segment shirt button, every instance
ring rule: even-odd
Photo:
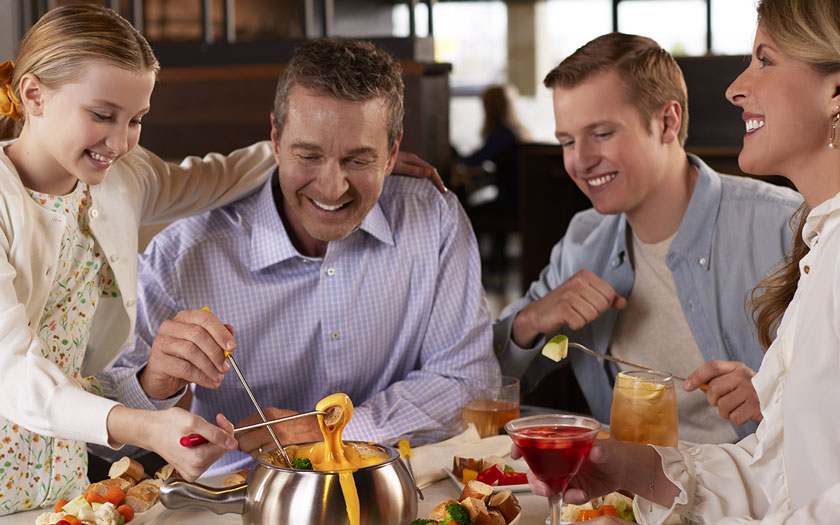
[[[116,262],[119,260],[119,255],[115,255],[117,254],[111,256],[110,260],[115,263]]]
[[[807,274],[808,274],[810,270],[810,266],[809,265],[805,265],[803,268],[804,273]]]
[[[97,209],[93,208],[89,211],[89,213],[90,217],[95,218],[96,218],[99,216],[99,212]]]
[[[340,336],[339,332],[335,331],[330,334],[332,339],[334,340],[338,340],[340,337]]]
[[[334,276],[335,274],[335,269],[331,267],[326,270],[326,275],[330,276]]]
[[[699,263],[701,266],[705,266],[707,261],[706,260],[704,257],[702,257],[699,259]]]
[[[612,267],[617,267],[619,265],[619,261],[618,259],[616,259],[611,262]]]
[[[48,267],[45,272],[45,276],[49,276],[51,272],[52,269]]]
[[[692,301],[689,301],[688,304],[689,309],[693,311],[694,309],[694,305]]]
[[[130,307],[132,307],[136,304],[136,300],[134,299],[129,299],[126,301],[126,305]]]

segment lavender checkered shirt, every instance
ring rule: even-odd
[[[302,411],[313,410],[318,400],[334,392],[348,393],[356,407],[344,438],[392,444],[404,436],[417,445],[442,439],[458,428],[458,381],[466,377],[498,376],[500,371],[492,350],[490,318],[480,279],[480,262],[472,229],[454,194],[439,194],[428,181],[392,175],[386,178],[381,198],[359,227],[345,239],[330,242],[324,258],[304,257],[294,248],[275,207],[270,179],[261,191],[221,209],[176,222],[158,235],[140,259],[137,329],[134,344],[101,379],[106,390],[132,408],[151,408],[171,405],[173,401],[153,403],[141,390],[135,373],[144,365],[159,325],[179,311],[207,306],[224,322],[234,325],[237,343],[236,360],[261,405]],[[235,423],[255,411],[236,375],[230,372],[217,391],[195,386],[192,410],[212,422],[219,411]],[[207,474],[236,470],[250,465],[251,457],[236,450],[225,455]]]

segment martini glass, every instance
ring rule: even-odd
[[[549,486],[550,525],[560,525],[564,491],[589,452],[601,426],[598,421],[588,417],[569,415],[550,414],[525,417],[510,421],[505,425],[505,429],[522,453],[525,460],[534,475]]]

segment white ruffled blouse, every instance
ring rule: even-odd
[[[768,350],[753,382],[760,400],[763,420],[755,433],[736,444],[706,445],[678,449],[657,447],[666,476],[682,490],[671,508],[660,507],[638,497],[634,508],[642,523],[661,523],[674,511],[690,522],[730,524],[752,523],[773,524],[795,524],[840,523],[840,198],[839,194],[810,211],[802,236],[811,250],[800,262],[800,277],[795,295],[783,316],[776,339]]]

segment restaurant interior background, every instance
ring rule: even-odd
[[[406,113],[403,149],[414,152],[436,166],[447,181],[457,154],[467,154],[480,146],[483,115],[480,94],[487,85],[509,83],[518,90],[517,113],[534,141],[517,147],[512,161],[497,176],[514,183],[518,205],[496,208],[492,202],[466,207],[478,237],[484,265],[484,280],[494,316],[503,306],[519,297],[547,262],[551,247],[562,235],[572,214],[590,205],[564,172],[561,151],[554,139],[550,92],[542,86],[542,78],[554,65],[590,39],[613,30],[650,36],[677,57],[687,79],[690,104],[688,150],[700,154],[714,169],[738,174],[737,158],[744,129],[739,110],[724,100],[724,89],[747,65],[755,23],[754,0],[407,0],[99,0],[132,21],[149,39],[163,67],[153,96],[151,113],[145,118],[141,144],[167,159],[213,151],[225,152],[269,137],[269,114],[278,75],[300,41],[330,35],[369,39],[391,51],[404,65],[406,88]],[[0,61],[13,57],[21,34],[49,8],[74,2],[67,0],[0,0]],[[160,228],[152,227],[141,232],[141,247]],[[576,396],[576,386],[570,385],[568,395]]]

